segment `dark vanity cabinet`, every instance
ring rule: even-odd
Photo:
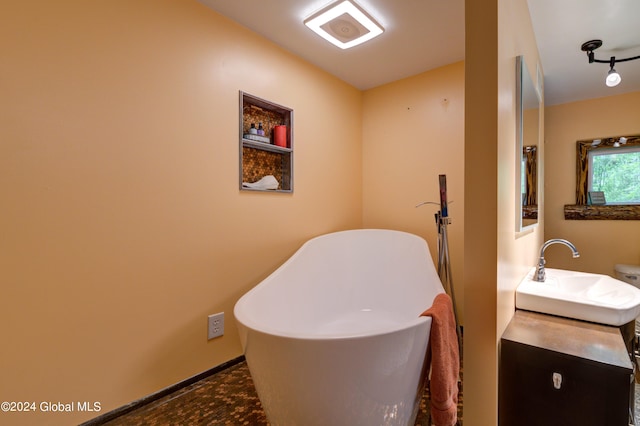
[[[622,336],[618,328],[518,310],[502,336],[500,343],[499,374],[499,426],[506,426],[590,426],[628,426],[631,422],[630,414],[633,409],[633,367]]]

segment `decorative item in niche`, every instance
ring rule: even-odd
[[[243,137],[246,139],[254,140],[266,143],[273,144],[273,138],[271,137],[273,130],[277,125],[281,125],[283,120],[282,115],[274,111],[263,108],[253,104],[245,104],[243,107],[243,122],[244,126],[243,131]],[[255,133],[251,131],[252,125],[255,129]]]
[[[255,182],[243,182],[243,187],[248,188],[254,189],[269,190],[275,190],[279,188],[279,183],[273,175],[267,175]]]

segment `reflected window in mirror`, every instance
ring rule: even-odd
[[[538,158],[540,131],[541,98],[538,88],[534,83],[526,62],[523,56],[518,56],[516,60],[517,128],[517,151],[518,155],[517,166],[519,179],[518,192],[516,211],[516,230],[521,231],[528,227],[538,223]],[[536,67],[536,75],[540,78],[540,69]]]
[[[635,205],[640,204],[640,134],[631,136],[621,136],[577,141],[577,170],[576,205],[583,205],[589,204],[588,195],[590,191],[600,191],[604,193],[608,205]]]
[[[640,220],[640,135],[626,135],[620,136],[576,141],[576,205],[564,205],[564,217],[568,220]]]

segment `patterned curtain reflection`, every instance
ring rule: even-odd
[[[523,149],[523,157],[526,175],[526,192],[524,196],[523,203],[524,206],[533,206],[537,204],[537,146],[525,146]]]

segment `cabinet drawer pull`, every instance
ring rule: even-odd
[[[552,378],[553,384],[555,389],[560,389],[562,384],[562,376],[560,373],[554,372],[552,376]]]

